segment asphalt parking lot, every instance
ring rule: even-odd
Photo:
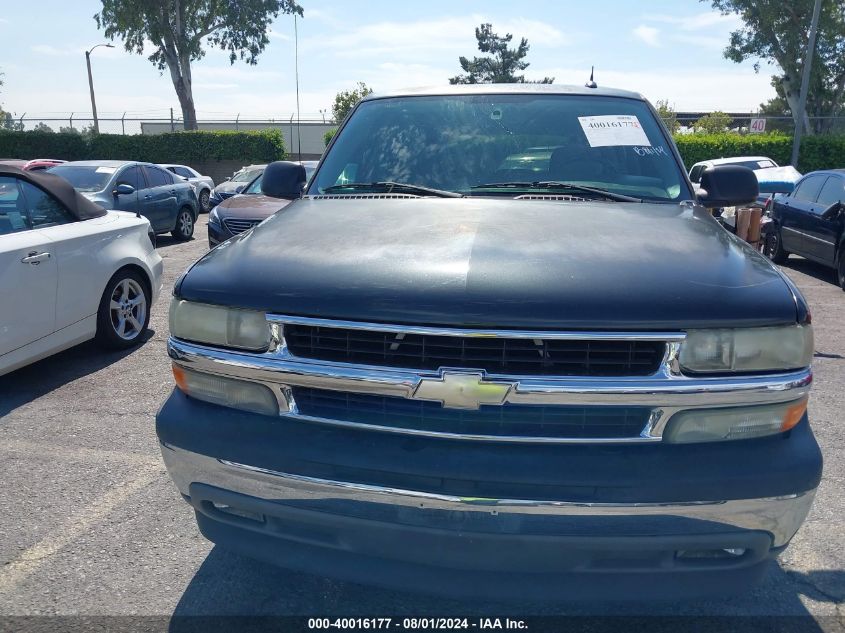
[[[810,301],[816,333],[815,385],[811,403],[811,419],[825,458],[824,477],[810,518],[759,588],[739,597],[674,604],[503,604],[466,603],[375,589],[281,570],[214,548],[198,534],[192,514],[168,478],[161,461],[154,429],[154,414],[173,386],[166,352],[168,295],[177,276],[206,250],[206,216],[200,216],[194,240],[184,244],[160,237],[159,249],[165,261],[164,292],[153,312],[150,337],[141,347],[130,352],[105,354],[89,343],[0,378],[0,559],[0,615],[328,615],[351,616],[481,614],[566,614],[771,615],[815,616],[818,628],[840,630],[840,606],[845,598],[845,430],[842,419],[845,408],[845,295],[833,282],[833,272],[792,257],[784,268]]]

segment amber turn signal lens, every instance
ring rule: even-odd
[[[184,369],[180,366],[172,362],[172,370],[177,387],[181,390],[186,393],[188,392],[186,377]]]
[[[797,425],[804,415],[807,409],[808,399],[804,397],[803,399],[795,403],[786,410],[780,430],[785,431],[789,430]]]

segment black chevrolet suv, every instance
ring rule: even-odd
[[[813,343],[808,306],[793,284],[763,256],[721,228],[706,209],[748,203],[758,195],[752,171],[734,166],[707,169],[695,197],[673,141],[647,100],[627,91],[547,85],[475,85],[367,97],[338,130],[304,195],[261,224],[227,241],[196,262],[176,283],[171,308],[169,350],[177,387],[157,416],[157,430],[168,472],[195,513],[202,534],[216,543],[283,566],[368,583],[464,596],[551,598],[663,598],[740,591],[762,577],[770,561],[789,544],[810,509],[823,464],[806,415]],[[300,166],[290,166],[291,188],[304,179]]]

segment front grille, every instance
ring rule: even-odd
[[[579,339],[575,340],[444,336],[424,334],[410,334],[294,324],[284,324],[284,337],[289,350],[294,356],[328,361],[412,369],[436,370],[442,367],[480,369],[492,374],[578,376],[646,376],[657,372],[664,355],[665,343],[659,341]]]
[[[350,393],[293,386],[292,393],[298,412],[302,415],[339,422],[375,425],[399,430],[498,437],[531,437],[561,439],[606,439],[638,437],[648,422],[651,410],[645,407],[605,406],[579,407],[511,404],[482,406],[477,410],[443,408],[439,403],[408,399],[400,397]]]
[[[233,219],[229,218],[222,221],[225,226],[232,234],[236,235],[252,228],[261,222],[258,220],[253,220]]]

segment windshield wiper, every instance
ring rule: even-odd
[[[387,193],[391,193],[395,192],[422,195],[427,195],[448,198],[457,198],[464,197],[463,194],[451,191],[442,190],[414,184],[389,181],[378,181],[370,183],[349,183],[330,186],[324,189],[323,193],[335,192],[346,189],[383,189]]]
[[[642,199],[613,192],[603,189],[559,181],[548,181],[526,182],[514,181],[512,182],[490,183],[472,186],[471,190],[504,188],[513,189],[542,189],[553,190],[566,189],[583,193],[587,193],[606,198],[610,200],[622,202],[643,202]]]

